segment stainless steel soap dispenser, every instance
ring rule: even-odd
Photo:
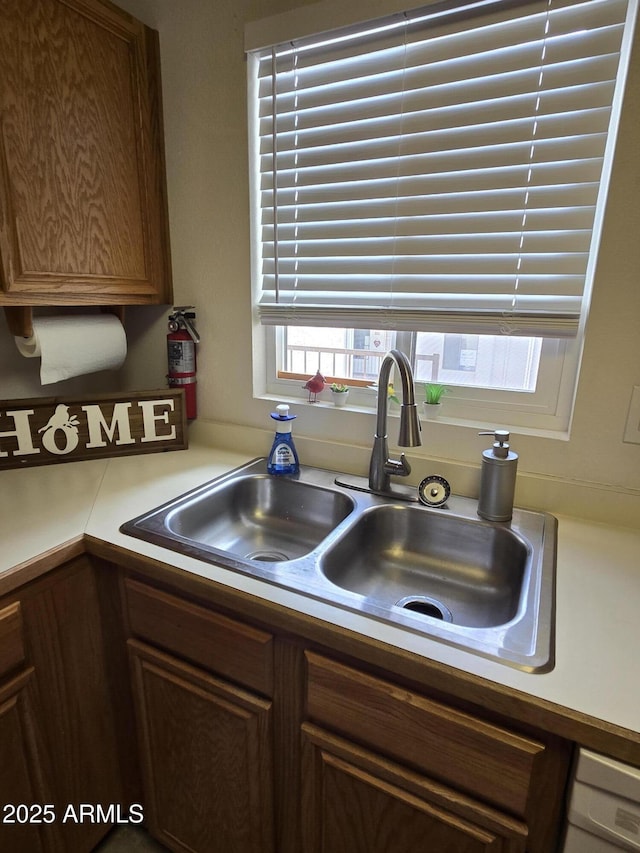
[[[512,517],[518,459],[518,455],[510,449],[509,444],[510,432],[503,430],[496,430],[492,432],[482,432],[478,435],[493,435],[495,440],[492,447],[483,452],[482,457],[480,492],[477,512],[480,517],[492,521],[509,521]]]

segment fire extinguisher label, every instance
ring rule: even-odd
[[[174,341],[168,340],[168,362],[169,372],[178,374],[187,373],[194,373],[196,369],[195,352],[195,344],[191,341]]]

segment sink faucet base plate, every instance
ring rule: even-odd
[[[370,488],[367,477],[352,475],[341,475],[334,480],[337,485],[358,491],[379,495],[385,497],[389,497],[407,502],[418,503],[419,501],[416,489],[417,488],[401,484],[391,483],[389,490],[377,490]]]

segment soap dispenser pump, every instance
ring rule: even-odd
[[[509,444],[510,432],[503,430],[497,430],[490,432],[482,432],[478,435],[493,435],[495,440],[492,447],[483,452],[482,459],[480,493],[477,512],[480,517],[492,521],[509,521],[512,517],[518,459],[518,455],[510,449]]]
[[[296,475],[299,471],[299,461],[292,435],[292,427],[291,422],[297,416],[289,414],[289,405],[280,403],[276,408],[276,412],[272,412],[270,416],[277,422],[275,435],[267,463],[267,470],[270,475]]]

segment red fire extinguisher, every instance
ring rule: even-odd
[[[168,319],[169,334],[167,335],[168,373],[167,377],[170,388],[185,388],[185,404],[187,419],[196,419],[197,412],[196,391],[196,345],[201,340],[195,328],[195,311],[193,306],[174,307]]]

